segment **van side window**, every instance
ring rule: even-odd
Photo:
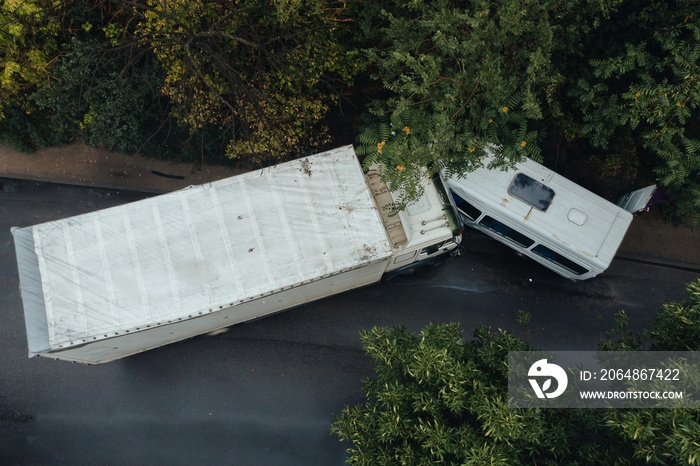
[[[533,252],[546,259],[564,268],[577,275],[586,274],[588,270],[572,261],[566,258],[560,254],[540,244],[532,249]]]
[[[522,234],[508,226],[489,216],[485,216],[479,223],[483,226],[502,236],[511,240],[523,247],[527,248],[534,244],[534,240]]]
[[[522,173],[518,173],[513,180],[508,190],[509,194],[517,198],[531,206],[543,212],[547,210],[555,194],[554,190],[526,175]]]
[[[472,220],[476,220],[480,217],[482,212],[477,208],[453,192],[452,194],[458,209],[466,216]]]

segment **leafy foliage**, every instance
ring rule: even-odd
[[[274,162],[327,141],[325,130],[318,124],[339,97],[338,86],[347,86],[357,65],[345,53],[354,40],[340,26],[345,21],[348,8],[344,3],[331,0],[212,2],[196,2],[173,0],[166,3],[152,3],[135,7],[135,13],[139,26],[132,32],[126,27],[123,40],[114,35],[116,42],[151,50],[165,71],[165,78],[161,91],[175,104],[171,112],[183,126],[194,132],[209,124],[225,127],[230,135],[226,154],[233,158],[252,156],[254,161],[267,163]]]
[[[509,409],[507,403],[507,351],[528,351],[532,348],[509,332],[478,328],[471,341],[465,341],[457,324],[429,325],[416,336],[403,327],[377,328],[362,332],[363,347],[375,363],[377,377],[363,382],[366,399],[363,403],[345,408],[332,425],[331,431],[343,441],[351,442],[347,462],[354,465],[493,464],[581,465],[696,464],[700,463],[700,413],[695,409]],[[601,350],[641,351],[648,336],[652,339],[652,351],[696,351],[700,349],[700,279],[687,286],[687,301],[666,304],[657,317],[652,330],[633,335],[627,328],[629,317],[623,312],[619,314],[615,327],[605,334]],[[700,375],[696,369],[683,375],[700,391]],[[519,319],[525,326],[529,316],[520,312]]]
[[[425,183],[437,169],[460,175],[480,165],[486,147],[495,152],[496,167],[527,157],[580,169],[582,160],[588,169],[577,181],[608,180],[605,194],[616,194],[656,181],[672,198],[670,214],[676,221],[700,222],[699,90],[700,22],[696,0],[508,0],[343,2],[338,0],[193,1],[75,0],[8,0],[0,4],[0,138],[22,150],[79,137],[94,145],[178,156],[197,148],[202,155],[223,154],[239,163],[269,164],[324,146],[330,139],[325,119],[347,94],[355,100],[374,99],[357,141],[367,165],[377,163],[390,188],[404,193],[401,206],[419,197]],[[380,84],[376,86],[356,77],[364,71]],[[336,131],[355,133],[351,126]]]
[[[29,153],[36,149],[31,134],[43,134],[42,129],[42,122],[27,114],[25,110],[15,103],[10,103],[3,106],[3,117],[0,121],[0,141],[6,144],[12,149],[16,151]]]
[[[599,351],[639,351],[647,348],[652,351],[700,351],[700,278],[694,282],[686,285],[687,300],[678,301],[665,304],[654,320],[653,329],[639,332],[632,332],[629,328],[629,315],[623,310],[617,314],[614,327],[606,332],[599,345]]]
[[[404,327],[376,328],[362,333],[364,349],[376,363],[377,378],[365,380],[363,386],[367,399],[363,404],[346,408],[336,420],[331,430],[343,440],[352,442],[347,463],[356,465],[509,464],[559,465],[564,464],[634,464],[620,459],[631,454],[606,427],[604,418],[595,410],[509,409],[507,405],[507,351],[522,351],[532,349],[508,332],[494,332],[485,328],[477,328],[472,341],[464,342],[459,328],[456,324],[429,325],[417,336],[408,332]]]
[[[553,31],[548,21],[549,10],[539,1],[466,2],[459,6],[450,1],[422,2],[397,0],[371,5],[361,12],[363,32],[377,44],[363,53],[375,67],[375,76],[391,94],[389,98],[374,107],[371,118],[358,138],[360,152],[368,156],[368,163],[379,163],[384,177],[392,188],[405,190],[407,201],[420,194],[422,181],[441,168],[450,173],[463,173],[478,167],[487,143],[495,147],[497,159],[503,163],[529,157],[540,160],[539,134],[528,127],[528,120],[542,118],[543,89],[555,84],[559,78],[550,68]]]
[[[164,2],[136,2],[128,0],[81,0],[49,1],[5,1],[0,10],[0,32],[4,68],[1,86],[2,107],[12,111],[12,120],[0,125],[0,137],[22,149],[79,138],[88,143],[122,151],[179,156],[195,147],[202,153],[218,153],[255,163],[273,163],[326,142],[330,139],[320,122],[346,89],[357,69],[357,61],[345,52],[355,43],[349,18],[351,7],[333,0],[205,2],[171,0]]]
[[[161,96],[158,91],[162,78],[162,72],[156,63],[139,63],[139,66],[129,67],[123,58],[112,54],[107,43],[91,38],[83,40],[72,38],[65,46],[53,75],[55,80],[31,95],[30,100],[34,107],[33,113],[41,113],[44,123],[41,134],[36,131],[31,133],[31,140],[39,146],[63,144],[74,138],[79,138],[89,145],[127,153],[138,152],[160,157],[194,159],[192,152],[198,153],[200,148],[187,151],[190,134],[173,125],[168,113],[169,101]],[[209,140],[208,149],[219,139],[219,151],[227,142],[215,137]],[[205,127],[197,133],[204,133]]]
[[[2,107],[10,103],[21,104],[27,93],[44,84],[50,77],[49,65],[58,52],[60,25],[59,16],[62,3],[49,0],[10,0],[0,3],[0,104],[0,120],[3,116]]]
[[[676,220],[690,219],[693,225],[700,223],[700,133],[696,122],[700,114],[700,82],[698,78],[700,67],[700,17],[697,13],[697,1],[679,0],[672,2],[645,2],[639,1],[619,2],[619,8],[610,14],[609,22],[620,25],[610,31],[615,41],[605,49],[591,39],[590,47],[598,52],[591,56],[590,65],[570,89],[569,95],[575,98],[570,109],[578,113],[583,123],[579,129],[595,149],[607,153],[612,145],[640,148],[640,156],[651,167],[659,182],[674,200]]]
[[[364,53],[373,65],[374,75],[389,93],[372,112],[376,119],[398,122],[397,130],[409,121],[421,123],[411,131],[415,147],[428,143],[433,150],[420,150],[375,136],[375,121],[366,126],[358,141],[373,162],[379,161],[387,180],[410,193],[419,192],[420,176],[412,171],[447,169],[461,174],[477,165],[487,144],[495,148],[499,162],[506,163],[526,156],[538,160],[582,159],[596,170],[595,177],[626,182],[625,192],[656,180],[672,198],[675,219],[700,222],[700,173],[698,111],[698,62],[700,31],[696,0],[616,0],[611,2],[518,0],[451,2],[447,1],[423,2],[397,0],[369,5],[361,14],[363,29],[374,45]],[[385,143],[380,153],[376,145]],[[397,174],[396,166],[406,167]]]
[[[624,410],[608,410],[608,426],[633,446],[635,457],[646,462],[656,464],[700,464],[700,410],[682,408],[661,410],[650,409]],[[700,351],[700,278],[686,287],[688,296],[686,301],[667,303],[654,320],[653,330],[637,335],[637,342],[648,337],[651,341],[650,351]],[[696,394],[700,389],[700,374],[697,367],[683,374],[685,387],[694,387]],[[626,329],[626,322],[621,322],[619,327],[627,337],[632,334]],[[618,346],[618,342],[613,342],[609,349],[628,349]]]
[[[622,310],[615,315],[614,326],[602,335],[598,345],[598,351],[638,351],[643,349],[647,346],[648,338],[648,331],[634,332],[629,329],[629,316],[626,311]],[[598,320],[601,320],[601,316],[598,316]]]
[[[688,297],[685,301],[666,304],[654,321],[654,329],[650,333],[650,337],[653,341],[651,349],[657,351],[700,351],[700,278],[694,282],[687,285],[686,290]]]

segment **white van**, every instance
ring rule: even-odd
[[[481,231],[565,277],[574,280],[583,280],[594,277],[608,268],[622,241],[632,220],[632,212],[639,210],[639,206],[631,206],[626,210],[600,197],[547,168],[529,159],[517,164],[513,170],[487,169],[491,158],[486,158],[484,166],[462,177],[447,179],[447,184],[453,195],[462,221],[465,225]],[[654,187],[649,187],[644,195],[644,206],[650,197]]]

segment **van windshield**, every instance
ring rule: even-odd
[[[554,190],[526,175],[522,173],[518,173],[513,180],[508,190],[509,194],[537,209],[541,211],[546,211],[555,195]]]

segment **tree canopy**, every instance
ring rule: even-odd
[[[625,178],[624,191],[642,183],[657,181],[674,198],[676,218],[698,222],[700,163],[697,150],[700,143],[698,120],[698,63],[700,24],[696,1],[617,0],[613,2],[540,0],[475,0],[465,2],[396,0],[376,4],[362,12],[364,32],[376,42],[364,52],[389,95],[374,105],[373,117],[359,136],[360,150],[374,162],[380,162],[385,178],[410,194],[420,192],[421,172],[427,165],[432,172],[441,169],[460,174],[479,164],[488,144],[496,154],[497,164],[507,164],[526,156],[556,165],[570,159],[586,159],[597,177],[607,178],[617,185]],[[617,189],[602,195],[622,194]]]
[[[25,144],[14,143],[21,148],[46,143],[35,126],[42,123],[23,116],[43,114],[47,118],[66,118],[74,124],[62,127],[61,140],[79,136],[91,143],[119,150],[140,151],[158,133],[161,146],[196,144],[191,140],[219,141],[218,152],[231,158],[245,158],[249,164],[271,164],[308,150],[329,140],[321,121],[349,86],[358,68],[356,59],[346,53],[356,42],[346,4],[332,0],[209,2],[178,1],[82,0],[59,1],[34,0],[4,2],[2,9],[5,47],[0,49],[3,54],[2,108],[14,111],[3,122],[6,135],[25,133]],[[94,123],[111,119],[116,133],[123,127],[134,143],[124,147],[108,143],[124,137]],[[66,115],[59,102],[82,102],[71,115]],[[184,140],[172,137],[173,132],[189,134]],[[138,101],[146,102],[146,111],[138,108]],[[122,122],[134,121],[127,131]],[[150,152],[158,152],[157,144]]]
[[[508,408],[508,351],[532,351],[530,345],[507,331],[495,331],[482,327],[475,330],[473,339],[466,342],[457,324],[435,324],[423,329],[418,336],[409,332],[405,327],[377,328],[361,333],[365,352],[375,361],[376,376],[363,382],[366,401],[346,408],[336,419],[331,429],[341,440],[349,442],[347,463],[355,465],[512,464],[575,465],[698,464],[700,460],[700,413],[695,409],[519,409]],[[697,331],[700,326],[700,280],[688,285],[688,300],[665,305],[648,334],[652,342],[650,349],[660,351],[696,351],[700,349]],[[642,346],[629,341],[643,341],[638,334],[631,340],[623,320],[620,326],[611,331],[611,338],[604,341],[601,349],[643,350]],[[700,387],[700,375],[695,374],[694,386]]]
[[[418,335],[411,334],[404,327],[376,328],[362,333],[363,347],[376,363],[377,378],[365,380],[363,387],[367,400],[363,404],[347,407],[335,421],[331,430],[343,440],[353,443],[346,463],[356,465],[502,465],[519,464],[560,465],[614,464],[621,453],[617,439],[606,430],[604,420],[593,410],[509,409],[507,403],[507,371],[508,351],[525,351],[531,348],[509,332],[494,332],[485,328],[476,329],[473,340],[465,342],[457,324],[430,325]]]
[[[375,65],[375,75],[391,95],[374,107],[375,123],[369,123],[360,136],[360,150],[374,161],[381,162],[389,179],[402,186],[404,179],[410,183],[410,174],[430,166],[433,171],[444,168],[451,172],[463,172],[479,163],[487,144],[498,146],[497,157],[516,160],[526,156],[541,160],[537,132],[528,129],[528,120],[542,119],[545,90],[560,80],[551,63],[554,32],[549,19],[553,2],[504,0],[492,2],[483,1],[465,2],[459,6],[451,1],[421,2],[394,0],[364,12],[363,31],[377,42],[375,47],[365,50],[366,57]]]
[[[179,122],[192,131],[200,130],[205,124],[217,124],[231,131],[226,151],[230,157],[240,157],[245,154],[266,157],[274,162],[290,154],[318,145],[326,138],[325,132],[316,126],[339,96],[339,87],[348,85],[356,65],[346,56],[347,46],[353,42],[342,26],[347,19],[347,5],[333,0],[210,2],[172,1],[143,4],[121,0],[122,4],[132,6],[139,25],[125,41],[127,45],[152,52],[164,70],[164,82],[161,90],[174,103],[173,112]]]
[[[495,165],[509,164],[526,156],[540,161],[611,200],[623,193],[655,182],[670,196],[673,219],[700,223],[700,146],[698,58],[700,54],[700,17],[697,0],[434,0],[401,0],[349,2],[335,0],[195,1],[171,0],[6,0],[0,7],[0,139],[22,149],[79,139],[111,149],[185,158],[194,152],[215,160],[234,160],[256,165],[276,163],[357,135],[357,148],[369,164],[377,162],[387,183],[405,194],[402,204],[417,198],[428,175],[442,169],[451,174],[466,173],[481,164],[486,146],[495,152]],[[340,125],[326,124],[346,100],[362,105],[370,100],[363,122]],[[75,102],[66,113],[64,102]]]

